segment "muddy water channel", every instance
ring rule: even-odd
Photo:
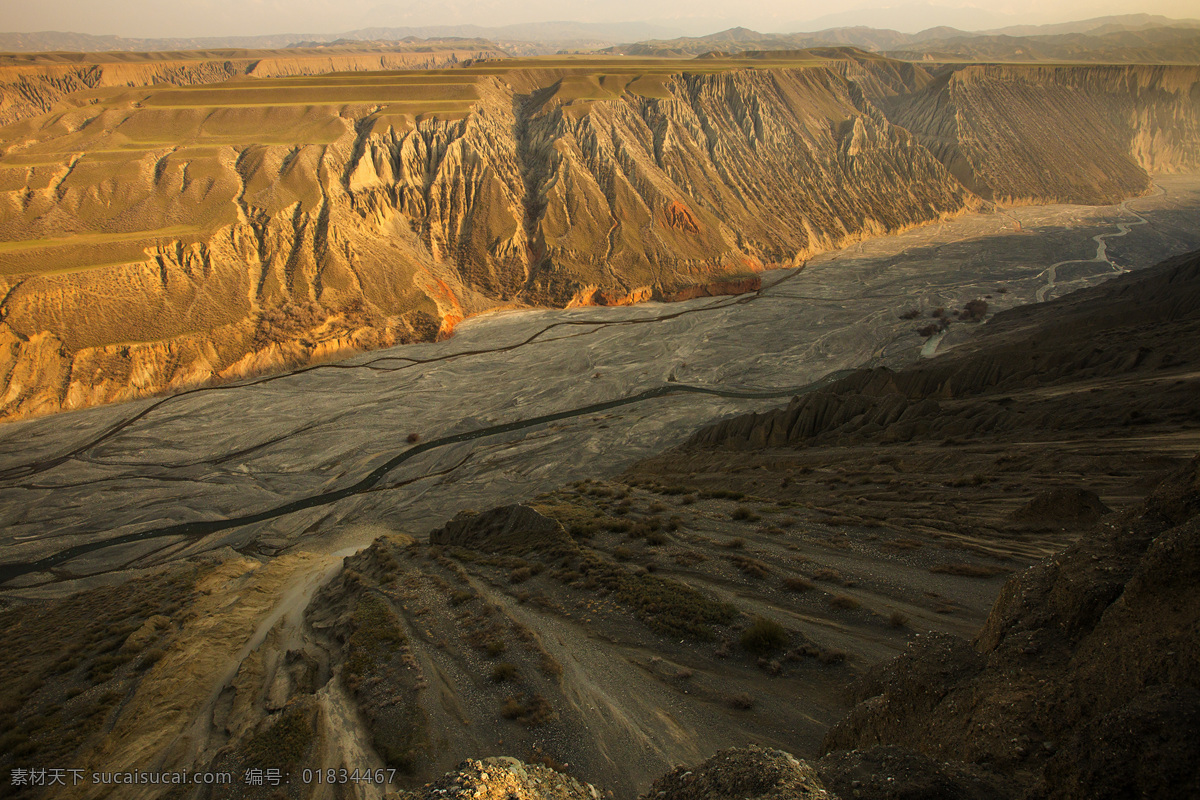
[[[974,298],[986,298],[990,312],[1053,297],[1200,246],[1200,177],[1160,179],[1156,193],[1115,207],[1040,206],[976,214],[820,256],[801,269],[769,272],[757,294],[630,307],[504,313],[466,321],[450,341],[394,348],[286,375],[2,426],[0,436],[0,577],[8,590],[54,584],[61,590],[114,573],[227,546],[249,553],[271,555],[296,547],[329,552],[367,543],[382,531],[419,535],[458,512],[520,500],[579,478],[611,475],[638,459],[679,442],[701,424],[732,414],[771,407],[841,371],[872,363],[895,367],[947,349],[975,326],[958,323],[936,344],[916,334],[935,308],[955,309]],[[922,312],[919,320],[899,319],[912,308]]]

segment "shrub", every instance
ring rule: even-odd
[[[526,699],[523,693],[506,698],[502,705],[501,714],[505,719],[519,720],[529,727],[537,727],[553,719],[556,715],[548,702],[541,694],[535,694]]]
[[[550,677],[556,677],[561,676],[563,672],[563,668],[560,662],[553,656],[546,652],[542,652],[540,658],[539,667],[543,674]]]
[[[740,641],[742,647],[749,652],[759,655],[767,655],[786,646],[788,639],[787,630],[779,623],[763,617],[758,617],[752,624],[743,631]]]
[[[847,655],[844,651],[838,650],[821,650],[817,657],[821,663],[829,665],[842,663],[846,660]]]
[[[508,578],[509,582],[513,584],[520,584],[530,579],[533,575],[533,570],[529,567],[521,567],[510,571]]]
[[[733,563],[746,575],[755,578],[763,578],[770,573],[770,568],[764,563],[756,559],[741,555],[732,555],[727,558]]]
[[[760,516],[749,508],[744,506],[738,506],[731,514],[732,519],[742,521],[757,521]]]
[[[966,303],[962,311],[959,312],[958,316],[961,321],[968,322],[976,322],[982,320],[987,313],[988,305],[985,300],[977,298]]]
[[[815,580],[835,583],[841,585],[845,583],[845,581],[841,574],[836,570],[827,568],[822,568],[814,571],[813,576]]]
[[[501,716],[507,719],[517,719],[523,716],[526,712],[526,706],[518,696],[509,696],[503,703],[501,709]]]
[[[899,319],[904,320],[910,320],[918,318],[921,314],[920,309],[915,307],[914,307],[899,315]]]
[[[736,538],[720,544],[720,546],[729,549],[743,549],[746,543],[744,539],[740,538]]]
[[[165,654],[165,650],[159,646],[148,650],[144,653],[138,665],[138,670],[147,670],[160,660]]]
[[[835,595],[830,599],[829,604],[835,608],[847,610],[856,609],[861,607],[861,603],[856,599],[848,595]]]
[[[916,329],[916,332],[921,336],[926,338],[931,337],[945,329],[937,323],[933,323]]]
[[[805,578],[800,576],[790,576],[783,579],[783,584],[786,589],[796,592],[803,592],[808,591],[814,588],[814,584]]]
[[[908,617],[900,611],[893,611],[889,617],[889,625],[894,628],[902,628],[906,626],[908,622]]]
[[[407,435],[406,440],[408,443],[413,444],[417,443],[420,439],[420,435],[416,432],[412,432]]]
[[[517,666],[508,662],[502,662],[495,665],[492,670],[491,676],[491,680],[496,683],[516,680],[519,675]]]
[[[748,710],[754,707],[754,700],[752,696],[745,692],[744,692],[729,697],[729,703],[732,708],[740,710]]]

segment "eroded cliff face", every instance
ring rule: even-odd
[[[6,128],[3,277],[3,410],[9,418],[91,405],[292,367],[337,354],[446,335],[466,315],[508,306],[633,302],[753,289],[761,268],[798,263],[814,252],[956,214],[974,201],[910,134],[890,124],[853,84],[819,66],[776,70],[726,70],[655,77],[582,75],[566,70],[431,74],[401,86],[257,81],[250,89],[137,90],[109,95],[101,107],[69,110]],[[303,101],[353,100],[374,94],[392,103],[314,106]],[[444,110],[424,116],[405,98],[423,93]],[[164,130],[180,145],[161,143]]]
[[[944,70],[927,83],[915,77],[907,83],[916,91],[906,91],[893,84],[879,101],[891,121],[913,132],[967,188],[981,196],[1004,203],[1072,202],[1106,204],[1148,191],[1151,172],[1190,172],[1200,167],[1200,68],[1167,66],[1112,66],[1078,67],[998,65],[972,65]]]
[[[1188,170],[1200,166],[1196,68],[971,67],[938,71],[840,50],[693,65],[624,63],[611,71],[567,60],[485,62],[466,69],[303,76],[314,64],[258,62],[251,70],[301,75],[191,87],[98,88],[72,95],[59,111],[0,128],[0,417],[14,419],[278,371],[353,352],[447,335],[466,316],[500,308],[624,303],[754,289],[761,269],[801,263],[814,253],[958,214],[990,200],[1109,202],[1148,190],[1150,170]]]

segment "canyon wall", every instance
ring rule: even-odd
[[[1195,171],[1200,165],[1200,66],[1100,66],[972,65],[944,69],[929,81],[910,80],[911,92],[900,90],[877,100],[891,121],[911,131],[971,192],[1001,203],[1060,203],[1110,204],[1149,190],[1151,173]]]
[[[1108,202],[1148,191],[1150,170],[1194,170],[1200,158],[1195,67],[967,67],[939,71],[851,51],[831,50],[725,63],[718,59],[680,65],[496,60],[465,69],[239,81],[215,86],[108,88],[73,95],[55,111],[0,128],[0,418],[55,412],[282,370],[353,352],[447,335],[463,317],[499,308],[619,303],[752,289],[762,268],[800,264],[814,253],[944,218],[993,200]],[[308,70],[282,60],[269,70]]]

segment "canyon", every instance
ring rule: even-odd
[[[55,797],[579,800],[1172,796],[1197,785],[1196,531],[1200,296],[1200,66],[911,63],[846,47],[663,59],[606,55],[514,58],[480,40],[299,46],[278,51],[0,55],[0,508],[0,763],[14,798],[50,796],[16,774],[32,765],[83,771]],[[116,787],[92,776],[129,771],[229,774],[229,783]]]
[[[1109,203],[1150,191],[1151,175],[1194,171],[1200,159],[1195,66],[966,66],[932,69],[844,47],[688,60],[610,58],[478,59],[487,52],[403,53],[388,57],[433,66],[462,57],[460,68],[305,75],[306,71],[390,66],[379,54],[273,57],[254,62],[264,76],[209,84],[211,60],[173,69],[169,57],[119,68],[115,82],[169,79],[191,86],[104,86],[65,94],[50,111],[0,128],[0,371],[0,415],[12,420],[268,374],[396,344],[445,338],[466,317],[503,309],[621,303],[743,291],[771,267],[794,266],[855,241],[941,221],[990,204]],[[34,63],[24,81],[41,80],[82,66]]]

